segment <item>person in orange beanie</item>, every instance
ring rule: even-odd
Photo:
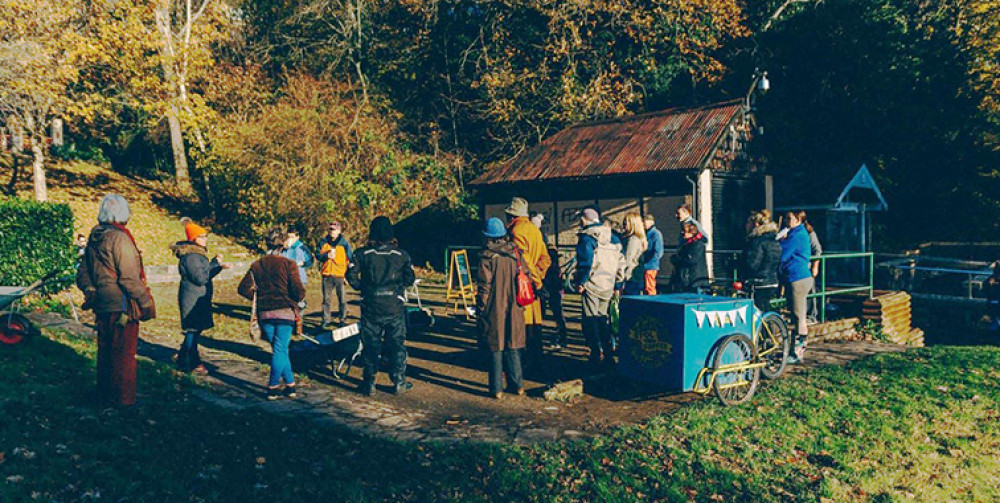
[[[230,268],[230,264],[221,263],[218,254],[209,261],[207,246],[208,230],[188,219],[181,219],[187,240],[175,243],[171,249],[178,258],[178,269],[181,279],[178,294],[181,318],[181,327],[184,333],[184,340],[178,354],[177,365],[178,370],[188,372],[207,373],[207,369],[202,364],[198,349],[198,343],[202,332],[214,326],[212,301],[213,291],[212,279],[223,270]]]

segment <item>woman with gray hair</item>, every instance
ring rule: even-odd
[[[101,200],[98,216],[98,225],[92,229],[78,271],[76,282],[85,297],[84,309],[92,309],[96,315],[98,340],[97,371],[97,391],[100,400],[115,405],[129,406],[135,404],[136,384],[136,354],[139,322],[155,318],[155,309],[152,296],[146,285],[141,256],[134,239],[126,225],[131,215],[127,201],[121,195],[109,194]]]

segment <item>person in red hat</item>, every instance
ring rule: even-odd
[[[184,217],[183,221],[186,240],[177,242],[170,247],[178,259],[178,270],[181,277],[178,296],[184,340],[179,351],[176,365],[179,370],[186,372],[207,373],[207,370],[202,363],[198,349],[198,345],[202,332],[214,326],[212,301],[213,291],[213,278],[223,270],[230,268],[230,264],[221,263],[218,254],[210,260],[208,256],[207,244],[209,231]]]

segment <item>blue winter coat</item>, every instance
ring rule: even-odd
[[[808,231],[804,225],[799,225],[789,231],[786,237],[780,241],[781,245],[781,259],[779,271],[780,277],[783,282],[792,283],[812,276],[810,267],[811,245]]]
[[[664,254],[664,245],[662,233],[654,226],[646,231],[646,235],[648,243],[648,247],[643,256],[643,270],[650,270],[659,271],[661,262]]]
[[[576,274],[574,280],[574,285],[578,287],[584,285],[589,279],[593,263],[595,250],[597,247],[597,239],[583,231],[604,224],[598,223],[593,223],[583,228],[578,235],[578,242],[576,246]]]
[[[290,247],[282,251],[282,256],[291,260],[297,264],[302,263],[298,268],[302,284],[305,285],[307,280],[307,269],[314,264],[314,260],[313,256],[306,246],[299,240]]]

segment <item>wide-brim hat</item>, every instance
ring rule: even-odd
[[[515,197],[504,211],[507,214],[516,217],[528,217],[528,202],[524,199],[519,197]]]

